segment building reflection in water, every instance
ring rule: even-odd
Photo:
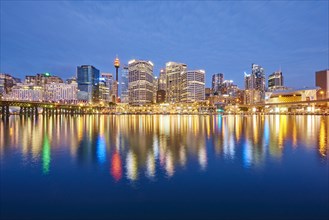
[[[111,162],[111,174],[115,180],[115,181],[119,181],[122,177],[122,166],[121,157],[118,151],[116,149],[115,151],[112,155]]]
[[[50,144],[48,139],[47,134],[45,134],[44,139],[43,147],[42,152],[42,163],[43,169],[42,169],[44,174],[48,174],[49,173],[51,157],[51,149]]]
[[[97,158],[100,163],[105,163],[106,159],[106,144],[105,139],[102,135],[98,136],[97,145]]]
[[[178,169],[184,168],[189,169],[190,162],[197,161],[200,170],[206,171],[210,159],[220,158],[240,163],[246,168],[260,167],[270,158],[281,160],[286,148],[294,148],[303,147],[310,151],[316,146],[316,157],[323,159],[328,159],[328,117],[314,116],[288,116],[284,115],[258,116],[219,116],[163,115],[131,115],[109,116],[94,115],[90,116],[52,116],[26,117],[11,116],[7,121],[0,121],[0,146],[1,160],[13,151],[19,152],[26,164],[38,162],[43,174],[50,174],[53,167],[52,162],[57,160],[52,152],[58,151],[68,153],[73,161],[79,166],[88,166],[109,164],[109,172],[115,181],[120,181],[124,176],[127,180],[135,181],[143,177],[153,180],[158,176],[163,175],[168,178],[173,177]]]
[[[126,158],[126,175],[127,179],[134,181],[138,179],[138,171],[136,155],[131,151],[129,151]]]
[[[320,128],[318,133],[319,135],[318,139],[319,143],[318,142],[319,148],[319,152],[322,157],[327,157],[328,153],[328,118],[321,118],[320,123]]]

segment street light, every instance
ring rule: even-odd
[[[321,97],[321,99],[324,99],[324,91],[322,90],[320,91]]]

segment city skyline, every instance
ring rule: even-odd
[[[229,81],[235,84],[237,84],[236,82],[241,80],[243,81],[241,85],[237,85],[239,89],[245,89],[245,85],[244,78],[246,74],[250,75],[252,71],[245,71],[238,80],[231,78],[227,77],[224,73],[216,73],[210,74],[205,71],[205,81],[206,83],[205,88],[212,88],[212,79],[214,75],[222,74],[223,75],[225,79],[224,81]],[[46,74],[46,75],[58,77],[62,79],[67,81],[68,80],[77,79],[78,74],[77,69],[76,72],[70,76],[64,77],[62,75],[47,71],[32,73],[25,75],[19,75],[7,72],[0,72],[3,74],[8,74],[17,79],[21,80],[22,82],[26,82],[27,78],[31,75],[42,74]],[[266,90],[269,89],[268,81],[275,73],[279,73],[283,74],[282,70],[280,68],[279,70],[268,73],[266,71],[265,78],[265,86]],[[293,89],[298,89],[305,88],[314,87],[316,82],[315,82],[313,78],[313,84],[310,83],[306,85],[298,87],[298,86],[293,87],[290,83],[285,81],[285,84],[287,84],[286,88]],[[122,69],[128,64],[124,64],[125,66],[119,68],[120,70],[119,76],[120,74],[119,81],[121,87],[122,79]],[[164,68],[160,69],[160,73],[154,72],[153,73],[155,79],[159,78],[161,71]],[[113,71],[108,71],[107,75],[108,74],[115,76],[115,70]],[[83,64],[75,67],[76,68],[80,66],[95,66],[91,64]],[[325,71],[329,69],[320,69],[318,70],[314,70],[313,74],[319,71]],[[253,63],[250,65],[258,65],[257,63]],[[138,59],[132,59],[134,60],[129,60],[131,61],[136,60]],[[290,81],[294,83],[294,80]],[[105,72],[101,70],[100,70],[98,71]],[[174,61],[168,61],[170,62],[168,63],[172,62]],[[310,76],[313,77],[314,79],[314,76]],[[252,68],[249,69],[252,70]]]
[[[186,63],[190,69],[205,69],[206,87],[211,87],[211,76],[216,73],[224,73],[225,79],[231,79],[242,89],[244,72],[250,73],[252,62],[261,65],[265,70],[266,78],[275,71],[282,70],[287,86],[295,87],[314,86],[314,71],[328,69],[328,18],[328,1],[312,2],[242,2],[230,4],[226,2],[182,2],[176,3],[162,2],[158,3],[144,2],[134,3],[100,2],[96,4],[76,2],[5,2],[1,1],[1,72],[8,73],[20,78],[40,72],[50,72],[63,78],[68,78],[76,74],[75,70],[78,65],[93,65],[101,71],[114,73],[113,61],[118,54],[122,64],[127,64],[128,60],[135,59],[151,60],[154,64],[154,75],[158,76],[167,61]],[[85,30],[90,30],[89,35],[85,34]]]
[[[95,220],[112,219],[265,219],[282,220],[286,219],[329,220],[328,203],[329,129],[329,0],[153,0],[149,1],[85,0],[0,0],[0,219],[91,219]]]

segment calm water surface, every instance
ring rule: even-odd
[[[0,181],[0,207],[1,219],[328,219],[328,147],[329,117],[315,116],[172,116],[135,116],[131,115],[111,116],[97,116],[54,116],[24,117],[14,116],[0,122]]]

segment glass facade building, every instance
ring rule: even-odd
[[[278,72],[275,72],[270,75],[269,74],[268,83],[268,90],[270,91],[274,91],[278,89],[282,89],[283,87],[283,76],[281,71],[276,71]]]
[[[217,93],[219,92],[224,81],[224,77],[223,73],[215,73],[217,74],[213,74],[212,79],[212,91]]]
[[[265,72],[263,68],[259,65],[255,64],[252,64],[252,73],[250,74],[246,74],[245,72],[245,102],[246,104],[263,103],[265,100]]]
[[[83,101],[92,102],[98,102],[99,100],[99,83],[100,71],[93,66],[91,65],[83,65],[77,67],[77,73],[78,91],[79,89],[78,95],[78,99]]]
[[[127,65],[124,65],[122,69],[121,75],[121,79],[120,98],[122,103],[128,103],[129,101],[128,83],[129,70]]]

